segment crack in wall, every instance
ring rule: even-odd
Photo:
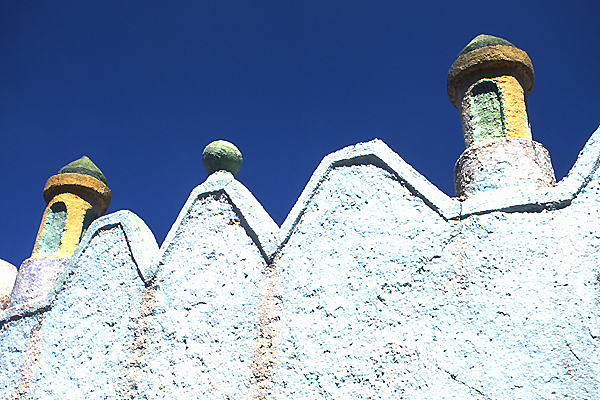
[[[467,383],[459,379],[457,375],[450,372],[438,366],[437,368],[442,371],[446,373],[450,376],[450,378],[459,383],[478,393],[478,394],[482,396],[486,399],[490,399],[491,400],[492,398],[484,393],[480,390],[467,384]]]

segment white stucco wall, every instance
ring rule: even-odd
[[[100,218],[91,227],[48,298],[0,313],[0,397],[45,399],[100,398],[316,399],[377,398],[444,399],[599,398],[600,301],[598,283],[600,177],[598,173],[600,138],[598,131],[589,141],[569,176],[552,188],[530,193],[478,193],[462,203],[443,194],[379,140],[357,145],[325,156],[280,230],[249,191],[229,174],[218,171],[193,191],[160,249],[144,222],[126,210]]]

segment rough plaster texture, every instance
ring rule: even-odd
[[[415,196],[390,172],[369,163],[338,167],[329,173],[303,214],[275,263],[280,269],[284,299],[283,303],[280,363],[277,372],[278,398],[384,398],[402,395],[408,382],[421,379],[416,373],[422,367],[414,353],[413,324],[419,322],[429,307],[421,303],[430,295],[431,284],[423,267],[440,257],[453,232],[453,227]],[[398,308],[397,303],[416,295],[419,300]]]
[[[399,398],[422,399],[527,399],[598,398],[600,394],[600,300],[598,284],[600,173],[600,129],[591,137],[568,177],[553,187],[515,193],[481,191],[461,202],[442,193],[380,141],[359,144],[325,156],[280,230],[247,189],[226,172],[216,172],[193,191],[159,251],[145,224],[129,212],[115,213],[95,221],[49,295],[33,304],[0,312],[0,398],[68,399],[73,398],[348,399]]]
[[[8,305],[10,300],[10,296],[13,288],[17,273],[17,269],[15,266],[8,262],[0,259],[0,309],[5,309]]]
[[[515,192],[532,192],[544,187],[549,187],[555,184],[555,177],[548,151],[540,144],[531,140],[520,138],[497,138],[469,147],[459,158],[455,166],[454,175],[456,197],[467,197],[480,192],[488,192],[488,196],[492,190],[503,190],[506,197]]]
[[[11,294],[11,299],[8,308],[25,306],[29,303],[38,301],[46,296],[48,292],[69,261],[68,257],[44,257],[42,258],[29,258],[22,263]]]
[[[574,208],[530,213],[495,212],[481,215],[472,215],[461,221],[460,234],[448,245],[454,257],[443,258],[448,264],[439,266],[444,274],[455,274],[456,287],[436,299],[440,310],[433,315],[439,343],[432,343],[427,350],[437,355],[439,367],[448,373],[452,379],[472,389],[469,398],[595,398],[598,394],[599,352],[597,339],[592,336],[594,329],[593,306],[597,297],[597,248],[588,241],[596,234],[599,215],[596,211],[579,221]],[[444,396],[444,389],[438,388],[437,394]]]
[[[192,207],[186,210],[185,218],[177,228],[176,239],[162,255],[157,275],[153,286],[154,298],[149,310],[152,317],[149,322],[149,342],[145,352],[146,367],[140,370],[139,395],[143,398],[191,398],[196,393],[202,393],[204,398],[241,398],[249,389],[254,341],[256,337],[256,327],[260,282],[266,270],[266,262],[243,227],[227,195],[222,192],[213,192],[197,198]]]
[[[499,212],[474,196],[467,209],[471,214],[445,221],[406,184],[378,165],[340,165],[320,178],[309,199],[274,263],[279,267],[284,296],[276,398],[595,398],[598,393],[598,331],[597,254],[598,223],[597,162],[586,155],[597,142],[595,133],[564,185],[542,193],[531,193],[503,201],[523,201],[521,211],[516,205]],[[579,187],[569,198],[561,189]],[[582,180],[578,178],[584,169],[593,174]],[[550,201],[560,195],[564,201]]]
[[[2,372],[0,375],[0,398],[7,399],[17,399],[23,391],[22,382],[28,380],[31,374],[31,366],[35,363],[36,357],[36,353],[35,338],[40,327],[40,315],[36,314],[23,318],[12,320],[1,320],[0,325],[0,360]]]
[[[87,247],[72,264],[50,310],[44,314],[41,331],[42,346],[39,351],[39,363],[36,374],[29,383],[28,394],[33,398],[111,398],[127,387],[127,368],[132,354],[135,334],[139,318],[141,301],[144,290],[144,285],[127,245],[127,239],[121,226],[108,226],[101,229]],[[73,345],[85,342],[85,346]]]
[[[154,237],[142,221],[130,212],[119,212],[97,220],[90,228],[79,247],[47,297],[26,308],[7,310],[0,314],[2,357],[2,370],[10,372],[3,383],[5,388],[2,398],[63,399],[95,398],[117,398],[121,392],[126,394],[130,383],[128,371],[135,349],[142,294],[145,288],[140,268],[153,260],[158,250]]]
[[[267,270],[267,257],[260,240],[267,240],[267,249],[277,227],[245,188],[234,180],[230,173],[215,173],[192,193],[162,247],[153,283],[148,289],[151,293],[146,315],[148,334],[143,356],[139,361],[138,383],[133,395],[146,399],[171,398],[193,398],[201,394],[203,398],[232,399],[243,398],[265,374],[260,365],[254,365],[257,342],[259,315],[269,296],[261,295]],[[260,231],[261,227],[269,227],[266,232]],[[251,227],[249,221],[257,222]]]

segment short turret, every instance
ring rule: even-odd
[[[103,174],[89,158],[85,156],[61,168],[58,174],[49,178],[44,188],[43,196],[47,205],[32,254],[33,258],[49,256],[61,256],[70,257],[73,253],[89,224],[99,216],[105,213],[110,202],[111,194]]]
[[[44,186],[43,197],[47,204],[38,233],[31,257],[21,264],[11,295],[9,307],[26,303],[39,297],[46,295],[74,252],[88,227],[94,220],[106,212],[111,198],[111,193],[104,176],[98,168],[88,157],[84,156],[62,168],[56,175],[50,177]]]
[[[504,39],[488,35],[478,35],[459,53],[448,74],[447,87],[449,99],[459,112],[466,149],[457,162],[455,169],[455,188],[457,197],[467,197],[480,191],[493,189],[532,190],[554,185],[555,179],[548,152],[542,145],[532,140],[527,107],[527,98],[534,85],[534,73],[531,61],[525,52]]]

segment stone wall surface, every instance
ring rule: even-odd
[[[144,290],[144,284],[129,251],[124,233],[120,226],[108,226],[100,230],[73,264],[49,311],[44,314],[41,331],[42,343],[39,353],[39,363],[35,377],[29,384],[28,394],[32,398],[105,398],[121,392],[127,385],[127,368],[132,356],[135,333],[140,319],[140,305]]]
[[[21,393],[25,392],[26,387],[21,385],[23,381],[27,382],[31,376],[31,367],[34,362],[35,356],[35,344],[41,324],[41,312],[24,318],[20,318],[12,320],[3,320],[0,329],[0,367],[2,371],[0,375],[0,398],[5,399],[10,399],[17,398]]]
[[[7,307],[10,301],[11,294],[15,281],[17,273],[17,268],[8,262],[0,259],[0,308],[3,309]]]
[[[80,247],[54,288],[52,304],[49,310],[43,315],[36,372],[27,384],[27,398],[107,398],[126,392],[130,384],[129,368],[137,351],[135,347],[140,318],[140,309],[145,286],[140,269],[143,258],[135,256],[141,239],[150,243],[143,248],[147,258],[158,250],[154,238],[142,221],[130,213],[122,212],[99,220],[90,227],[85,246]],[[142,230],[143,234],[132,235],[134,229]]]
[[[4,398],[45,399],[113,398],[128,390],[128,368],[136,351],[134,347],[141,301],[145,286],[139,267],[156,253],[157,247],[153,235],[141,220],[128,212],[120,212],[100,219],[93,224],[47,299],[16,315],[4,315],[2,332],[11,333],[1,340],[2,346],[7,346],[10,351],[2,352],[2,369],[11,372],[8,376],[13,382],[5,385]]]
[[[450,244],[456,260],[448,266],[456,276],[457,286],[441,299],[449,303],[454,311],[449,315],[434,315],[436,323],[442,330],[441,341],[429,350],[438,354],[439,366],[454,379],[473,389],[473,398],[547,398],[594,398],[598,393],[598,375],[600,369],[597,339],[591,335],[591,306],[596,297],[597,252],[584,246],[578,240],[584,233],[573,218],[572,209],[565,209],[532,213],[515,213],[497,212],[481,215],[472,215],[462,221],[461,234]],[[442,397],[445,392],[442,387],[439,393]]]
[[[600,398],[600,295],[598,286],[600,175],[598,171],[600,132],[594,133],[568,177],[553,187],[533,192],[480,192],[460,202],[443,194],[379,140],[358,144],[324,158],[280,230],[248,190],[227,172],[217,171],[191,193],[160,250],[146,224],[130,212],[122,211],[94,221],[48,297],[0,312],[0,398],[49,399],[161,398],[256,399],[365,399],[384,398],[433,399],[589,399]]]
[[[193,202],[185,207],[179,222],[173,227],[174,239],[163,250],[154,282],[149,289],[153,292],[151,303],[148,307],[148,341],[140,371],[137,398],[152,399],[193,398],[200,394],[206,399],[241,398],[249,391],[252,378],[252,366],[257,334],[256,328],[261,284],[267,265],[258,247],[243,226],[229,197],[224,191],[194,194]]]
[[[518,194],[515,199],[497,199],[497,204],[506,204],[503,212],[475,197],[470,199],[471,213],[445,221],[433,212],[434,207],[416,196],[412,186],[374,164],[340,166],[322,177],[274,262],[281,274],[283,305],[280,353],[274,398],[595,398],[598,394],[598,255],[598,228],[600,224],[597,161],[587,162],[583,156],[571,179],[587,168],[593,175],[584,177],[576,193],[562,193],[564,186],[531,196]],[[596,133],[585,148],[595,146]]]
[[[433,285],[431,264],[437,264],[455,230],[454,223],[447,222],[408,190],[405,184],[389,171],[372,164],[343,165],[331,171],[322,183],[275,261],[280,270],[283,299],[280,358],[276,374],[277,389],[275,398],[391,398],[409,394],[406,386],[418,386],[424,379],[422,368],[431,368],[430,374],[440,374],[419,357],[418,341],[423,332],[419,333],[415,324],[424,324],[423,329],[432,324],[430,315],[432,291],[441,290]]]

